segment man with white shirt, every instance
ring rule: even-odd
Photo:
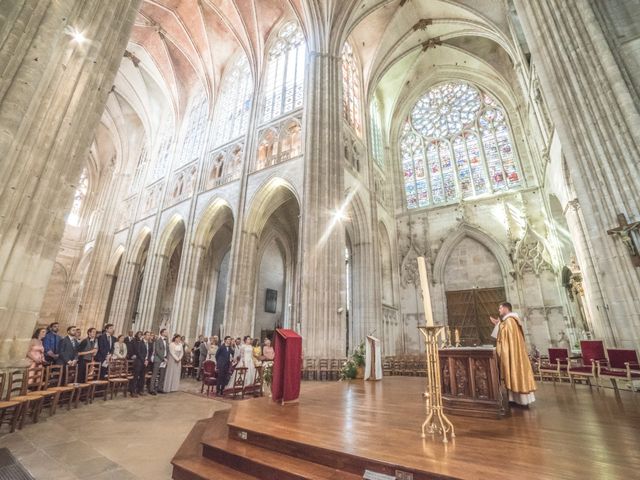
[[[103,379],[106,375],[108,370],[108,363],[113,352],[113,346],[116,340],[113,336],[114,327],[113,324],[106,324],[104,328],[103,333],[98,339],[98,350],[95,356],[95,360],[101,364],[101,376]]]
[[[163,390],[166,367],[166,363],[168,352],[168,333],[166,329],[162,329],[159,336],[155,342],[154,346],[153,363],[153,371],[151,381],[151,388],[150,395],[156,395],[156,393],[165,393]]]

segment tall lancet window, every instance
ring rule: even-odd
[[[180,165],[185,164],[199,157],[202,151],[203,145],[205,138],[209,108],[207,97],[203,90],[200,90],[192,101],[186,117],[184,139],[182,151],[180,157]]]
[[[342,54],[343,93],[343,114],[346,121],[355,131],[359,136],[361,133],[361,119],[360,96],[360,78],[359,69],[351,45],[347,42],[343,45]]]
[[[298,108],[302,107],[306,51],[306,43],[302,31],[296,23],[290,22],[282,27],[278,33],[278,37],[271,47],[269,52],[263,91],[264,104],[263,121],[268,121]]]
[[[225,76],[221,90],[216,114],[214,146],[219,146],[246,134],[248,128],[253,89],[253,80],[249,64],[246,56],[242,55],[236,60],[231,69]]]
[[[89,181],[86,167],[82,172],[75,191],[72,207],[67,219],[67,223],[71,225],[78,226],[80,225],[82,209],[88,190]]]
[[[384,150],[382,132],[380,122],[380,116],[377,99],[374,98],[371,104],[370,110],[371,122],[370,132],[373,158],[378,165],[382,168],[384,168]]]
[[[169,168],[170,156],[173,143],[174,133],[174,127],[172,115],[168,115],[159,134],[158,148],[156,157],[153,163],[153,174],[149,180],[153,181],[157,180],[165,176]]]
[[[452,202],[457,200],[487,195],[520,187],[523,183],[504,109],[490,95],[467,83],[461,82],[448,82],[432,88],[416,102],[401,132],[400,147],[404,178],[407,207],[411,209]]]

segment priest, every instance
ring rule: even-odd
[[[500,303],[499,310],[500,318],[490,317],[492,322],[495,326],[493,335],[497,340],[496,350],[499,360],[501,378],[508,392],[509,401],[520,405],[527,406],[535,401],[534,392],[536,388],[531,365],[527,353],[523,329],[521,321],[517,314],[512,311],[512,306],[509,302]]]

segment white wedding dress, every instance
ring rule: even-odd
[[[239,362],[235,367],[246,367],[247,369],[244,384],[245,386],[252,385],[254,381],[255,377],[256,369],[253,358],[253,350],[251,345],[242,344],[239,348],[241,353]],[[234,386],[235,374],[235,369],[227,384],[226,388],[231,388]]]

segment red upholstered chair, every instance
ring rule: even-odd
[[[540,381],[544,380],[545,375],[552,378],[554,382],[563,378],[569,378],[567,372],[569,360],[569,352],[567,348],[548,348],[549,356],[548,360],[541,363],[539,367]]]
[[[587,381],[591,386],[591,379],[597,379],[597,366],[599,361],[602,366],[607,366],[607,360],[604,345],[602,340],[582,340],[580,344],[582,356],[582,362],[576,365],[569,363],[568,374],[572,385],[576,378],[583,379]]]
[[[216,369],[216,363],[211,360],[206,360],[202,366],[202,380],[201,393],[203,393],[205,385],[207,388],[207,396],[209,396],[211,388],[217,386]]]
[[[603,366],[598,361],[598,377],[609,378],[616,390],[617,388],[617,379],[626,380],[631,391],[638,391],[634,385],[634,381],[640,381],[640,366],[636,350],[629,349],[607,349],[608,359],[608,366]]]

